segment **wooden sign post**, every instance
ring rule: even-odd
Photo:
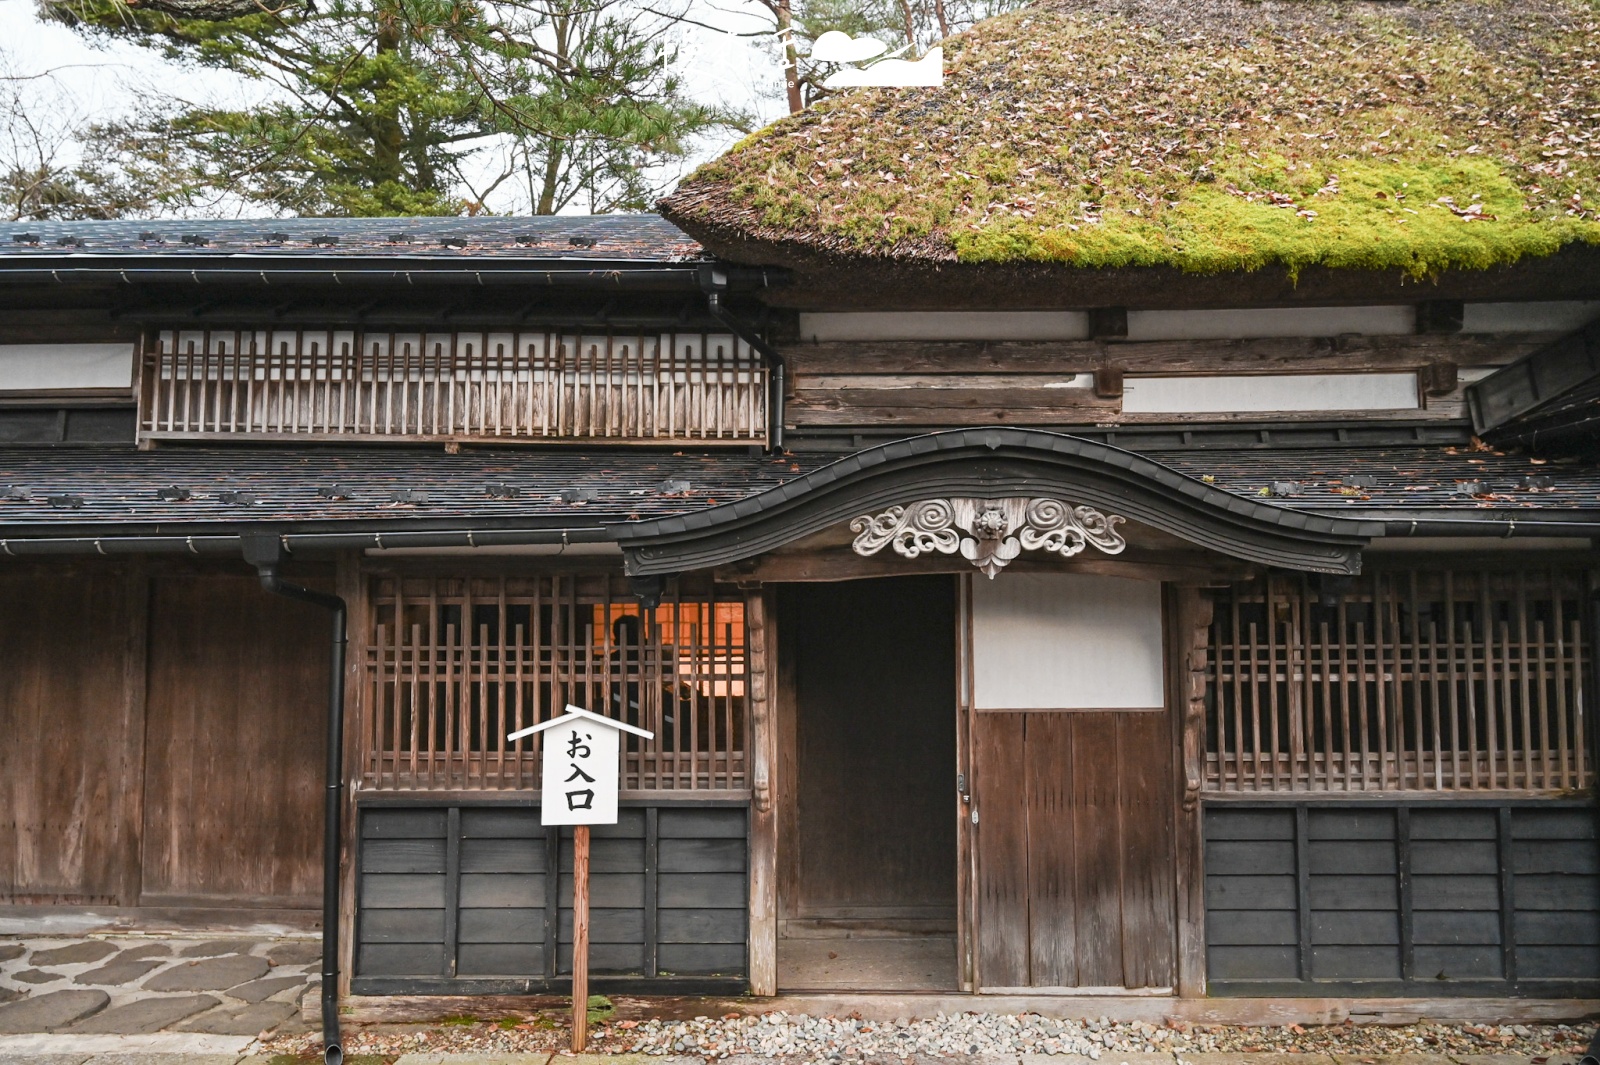
[[[620,733],[624,731],[651,740],[654,733],[569,705],[562,716],[507,735],[510,741],[543,732],[541,819],[544,826],[573,826],[574,862],[572,993],[572,1051],[583,1052],[587,1042],[589,914],[590,826],[617,824],[620,765]]]

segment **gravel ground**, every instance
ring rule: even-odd
[[[778,1013],[685,1020],[629,1020],[592,1026],[592,1053],[638,1053],[718,1058],[741,1054],[823,1061],[857,1058],[963,1057],[1000,1054],[1080,1054],[1115,1065],[1117,1053],[1282,1052],[1365,1054],[1503,1054],[1535,1057],[1583,1052],[1589,1030],[1558,1025],[1477,1026],[1424,1024],[1395,1027],[1365,1025],[1256,1027],[1165,1025],[1048,1019],[1037,1015],[965,1013],[922,1020],[872,1021]],[[495,1054],[555,1050],[568,1044],[564,1019],[552,1013],[487,1019],[462,1018],[432,1026],[373,1026],[346,1032],[346,1053],[390,1057],[409,1052]],[[305,1055],[321,1048],[316,1036],[275,1039],[264,1047],[266,1052]]]

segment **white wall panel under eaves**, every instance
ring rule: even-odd
[[[1329,374],[1131,377],[1125,379],[1122,411],[1131,414],[1212,414],[1263,412],[1315,412],[1412,410],[1421,406],[1416,373],[1374,373],[1370,374]]]
[[[1087,574],[1001,573],[995,580],[972,577],[972,629],[974,704],[979,711],[1047,710],[1158,709],[1165,706],[1161,585],[1157,582]]]
[[[0,392],[98,390],[131,389],[134,360],[134,346],[128,342],[106,343],[0,344]]]

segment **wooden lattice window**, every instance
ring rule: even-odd
[[[742,791],[747,789],[747,670],[744,605],[738,595],[690,578],[679,579],[656,608],[642,608],[619,574],[568,574],[529,576],[386,576],[374,578],[366,665],[363,786],[374,789],[531,789],[540,786],[539,736],[507,743],[506,734],[560,714],[569,703],[654,731],[654,741],[625,740],[622,789],[633,791]]]
[[[1217,596],[1210,638],[1205,789],[1214,792],[1552,791],[1585,787],[1592,779],[1583,696],[1588,666],[1581,620],[1588,575],[1584,570],[1406,570],[1373,572],[1347,587],[1296,576],[1277,576],[1237,585]]]
[[[145,337],[140,359],[139,434],[141,439],[289,438],[339,440],[586,440],[739,443],[766,441],[768,372],[758,353],[733,335],[700,333],[573,334],[545,331],[380,332],[343,329],[156,330]]]

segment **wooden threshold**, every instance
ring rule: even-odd
[[[225,932],[269,936],[320,933],[321,909],[253,908],[218,906],[144,907],[45,905],[0,905],[0,936],[66,936],[97,933],[167,933],[172,934]]]
[[[1062,1019],[1108,1019],[1119,1022],[1140,1021],[1157,1024],[1173,1020],[1194,1024],[1262,1025],[1409,1024],[1425,1019],[1437,1022],[1487,1024],[1580,1022],[1600,1015],[1600,999],[1467,998],[1276,998],[1182,999],[1170,996],[987,995],[933,992],[784,994],[771,997],[612,996],[617,1019],[681,1019],[737,1013],[755,1015],[776,1011],[815,1016],[856,1016],[867,1020],[920,1019],[971,1011],[1014,1014],[1028,1012]],[[427,1023],[465,1014],[480,1016],[558,1007],[567,1001],[555,996],[352,996],[342,1003],[344,1016],[351,1023]]]

